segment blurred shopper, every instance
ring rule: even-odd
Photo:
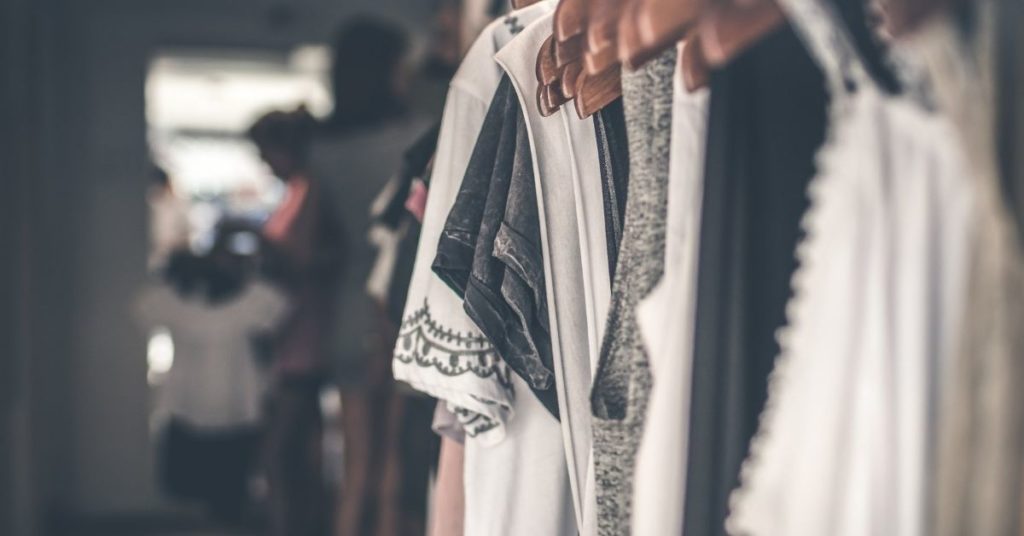
[[[166,264],[172,252],[188,246],[189,232],[186,201],[177,195],[169,176],[162,168],[154,167],[152,173],[153,181],[147,193],[147,201],[150,213],[150,253],[147,265],[152,273],[161,270]]]
[[[251,278],[247,260],[229,251],[227,235],[220,235],[209,254],[198,256],[186,250],[179,250],[169,255],[164,272],[164,283],[144,290],[137,304],[137,312],[147,328],[163,327],[169,330],[174,344],[173,363],[160,384],[156,413],[162,422],[159,475],[162,487],[172,497],[202,503],[215,519],[235,523],[241,521],[248,501],[248,482],[253,474],[259,443],[259,425],[262,401],[265,391],[265,373],[256,362],[250,337],[274,328],[287,312],[287,301],[283,295],[264,282]]]
[[[335,109],[320,125],[310,160],[311,173],[321,180],[343,222],[350,248],[345,274],[338,298],[338,318],[334,321],[330,347],[335,380],[341,390],[345,447],[344,473],[335,523],[336,536],[423,534],[423,513],[410,512],[402,504],[425,503],[426,482],[410,482],[403,468],[400,438],[407,416],[418,413],[405,407],[405,400],[396,393],[390,371],[390,355],[397,329],[387,318],[381,303],[367,292],[368,279],[388,280],[395,263],[383,260],[394,253],[384,250],[395,247],[400,240],[376,233],[372,244],[368,238],[372,224],[371,208],[383,189],[399,186],[388,181],[398,172],[405,150],[433,125],[431,119],[412,112],[406,97],[410,76],[407,37],[400,29],[388,23],[358,16],[345,24],[337,34],[333,47],[332,77]],[[420,492],[420,500],[402,500],[403,491],[412,488]],[[420,426],[429,430],[429,418]]]
[[[302,536],[323,534],[328,517],[321,456],[322,425],[319,402],[319,394],[328,368],[326,344],[328,334],[334,327],[334,300],[342,265],[344,237],[332,206],[321,193],[321,185],[308,170],[308,155],[315,123],[304,107],[292,112],[274,111],[260,118],[249,130],[249,136],[259,149],[261,157],[286,187],[285,198],[263,227],[267,271],[291,297],[295,308],[273,342],[273,388],[270,402],[266,465],[270,494],[270,515],[271,533],[276,536]]]

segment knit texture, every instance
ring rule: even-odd
[[[647,353],[642,343],[635,313],[637,302],[648,294],[663,273],[674,68],[676,63],[676,48],[671,48],[637,71],[622,75],[623,100],[629,149],[630,177],[621,247],[612,288],[611,304],[592,394],[594,449],[598,526],[600,536],[619,536],[629,533],[633,474],[651,382]]]

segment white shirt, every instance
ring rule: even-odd
[[[605,234],[604,209],[595,129],[592,118],[579,119],[569,105],[546,118],[539,114],[535,98],[538,83],[535,74],[536,49],[551,32],[553,16],[545,16],[532,24],[495,56],[510,77],[525,115],[533,159],[537,191],[552,349],[565,453],[569,466],[569,477],[580,535],[596,534],[596,504],[592,454],[590,395],[593,371],[596,367],[602,333],[610,301],[610,282]]]
[[[505,365],[464,311],[462,300],[431,271],[442,227],[453,204],[488,107],[502,75],[492,56],[525,26],[554,9],[554,2],[545,1],[515,12],[489,25],[471,48],[451,83],[442,123],[413,276],[393,363],[395,377],[446,402],[462,423],[466,432],[464,462],[465,506],[464,532],[468,535],[520,536],[573,534],[576,530],[559,424],[529,391],[528,386]]]
[[[494,53],[513,38],[512,28],[518,30],[523,23],[551,9],[543,3],[491,23],[473,45],[452,80],[445,104],[414,268],[393,361],[395,378],[448,403],[465,427],[467,435],[492,444],[498,444],[505,436],[504,425],[513,414],[514,394],[511,381],[512,373],[464,310],[463,300],[432,272],[432,266],[443,227],[461,185],[470,157],[489,105],[502,74],[493,58]]]
[[[694,319],[696,299],[696,273],[703,188],[704,147],[707,127],[708,92],[705,88],[690,94],[683,85],[680,72],[674,79],[674,89],[664,274],[658,285],[638,306],[637,317],[648,352],[652,380],[643,435],[637,455],[632,506],[632,531],[635,536],[656,536],[681,533],[686,482],[686,464]]]
[[[179,418],[199,427],[230,427],[259,422],[266,379],[254,357],[251,336],[271,329],[283,319],[288,310],[288,303],[283,295],[268,285],[260,282],[252,282],[231,301],[210,305],[202,296],[182,297],[166,284],[145,289],[136,303],[136,310],[142,323],[148,327],[166,327],[170,332],[174,346],[174,360],[161,388],[157,410],[161,416]]]
[[[854,95],[833,94],[834,125],[828,143],[818,156],[818,175],[810,185],[811,209],[804,222],[808,237],[798,250],[800,267],[794,278],[794,296],[788,307],[789,325],[778,335],[782,351],[770,380],[769,398],[726,523],[731,532],[758,535],[922,535],[926,503],[926,467],[930,447],[930,413],[935,409],[930,384],[954,351],[953,335],[961,312],[973,199],[968,168],[948,119],[926,111],[908,98],[886,96],[865,79]]]

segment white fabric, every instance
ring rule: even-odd
[[[371,223],[367,232],[366,240],[376,249],[375,259],[366,281],[366,291],[369,296],[379,303],[387,303],[389,290],[398,256],[398,250],[405,231],[405,224],[396,229],[375,222],[386,209],[390,200],[394,197],[398,187],[398,180],[396,176],[392,176],[374,199],[370,207],[370,217]]]
[[[611,301],[611,277],[609,267],[604,198],[595,127],[591,118],[580,120],[570,104],[565,104],[556,115],[562,119],[569,153],[563,154],[553,151],[551,146],[539,146],[537,151],[545,165],[546,181],[550,183],[567,174],[572,177],[574,209],[577,220],[577,233],[580,244],[580,260],[582,271],[583,294],[589,352],[590,375],[587,379],[587,387],[597,369],[601,344]],[[549,238],[559,239],[556,235],[551,234]],[[575,359],[584,360],[582,355]],[[562,300],[562,307],[568,303]]]
[[[394,370],[396,378],[445,401],[458,417],[466,433],[464,466],[465,506],[464,530],[467,535],[522,536],[575,534],[576,528],[565,455],[559,424],[531,393],[527,385],[504,365],[464,311],[461,299],[430,271],[443,224],[453,204],[484,117],[502,73],[492,58],[523,26],[552,11],[555,3],[547,1],[519,10],[487,27],[470,51],[453,80],[445,108],[410,293],[395,355]]]
[[[235,298],[222,304],[209,305],[202,296],[183,298],[167,285],[150,287],[143,291],[136,304],[136,310],[142,323],[148,328],[165,327],[170,331],[174,346],[174,361],[160,389],[157,413],[163,417],[173,416],[200,427],[229,427],[257,423],[260,418],[261,401],[265,387],[265,378],[256,361],[252,346],[252,335],[272,329],[283,319],[288,310],[288,303],[283,295],[264,283],[253,282]]]
[[[899,44],[918,59],[931,81],[936,102],[957,126],[974,173],[975,224],[970,242],[970,273],[963,321],[959,326],[959,352],[945,369],[940,385],[942,404],[936,416],[938,427],[931,486],[934,503],[930,514],[929,535],[950,536],[965,534],[1019,534],[1023,520],[1020,494],[1024,424],[1020,417],[1024,394],[1020,388],[1024,375],[1024,334],[1018,325],[1024,316],[1024,263],[1014,222],[1000,180],[997,156],[994,58],[997,41],[994,4],[985,1],[978,4],[976,30],[965,39],[954,19],[936,16]]]
[[[434,275],[431,268],[444,224],[457,194],[488,107],[501,77],[501,73],[492,56],[510,40],[520,25],[550,10],[546,3],[518,11],[514,20],[507,16],[490,24],[471,48],[452,81],[446,101],[416,258],[393,363],[395,378],[446,402],[462,423],[467,435],[494,445],[505,437],[505,424],[513,414],[514,395],[511,382],[512,373],[464,310],[462,299]]]
[[[794,278],[794,297],[788,307],[789,324],[779,335],[782,352],[770,379],[769,399],[726,524],[731,533],[761,535],[920,535],[924,533],[926,465],[929,455],[929,417],[935,408],[931,382],[955,349],[954,332],[960,314],[973,200],[968,170],[951,125],[943,117],[928,113],[910,99],[885,96],[864,78],[855,95],[833,95],[833,125],[830,138],[818,159],[819,173],[810,186],[811,208],[804,221],[807,238],[798,251],[800,267]],[[789,0],[793,4],[810,4],[817,0]]]
[[[539,114],[535,100],[537,85],[535,74],[536,50],[552,30],[551,16],[546,16],[531,24],[495,57],[510,77],[525,115],[533,159],[537,191],[553,357],[565,454],[569,467],[569,479],[580,535],[596,534],[596,504],[591,450],[592,440],[589,396],[593,369],[596,365],[602,328],[609,304],[610,287],[597,141],[592,119],[579,120],[570,109],[564,108],[548,118]]]
[[[368,232],[366,239],[377,251],[376,257],[366,282],[366,290],[368,295],[379,303],[387,303],[394,272],[399,253],[399,248],[407,230],[407,225],[403,222],[398,228],[392,229],[385,225],[373,225]]]
[[[565,458],[559,424],[529,390],[529,386],[518,375],[512,374],[514,389],[523,395],[515,398],[514,406],[515,416],[507,423],[507,439],[494,446],[466,437],[464,466],[465,498],[465,535],[511,536],[576,535],[576,526]]]
[[[656,536],[681,533],[686,482],[686,463],[694,318],[696,299],[696,273],[703,188],[703,168],[708,106],[708,91],[704,88],[690,94],[684,86],[680,74],[675,77],[674,88],[664,274],[658,285],[638,306],[637,317],[648,352],[652,381],[643,436],[638,451],[634,479],[632,522],[632,533],[636,536]]]

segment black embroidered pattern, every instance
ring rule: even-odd
[[[453,377],[471,373],[482,379],[494,377],[503,388],[511,391],[513,387],[509,371],[483,334],[463,333],[441,326],[431,315],[428,302],[424,301],[424,305],[403,319],[399,332],[399,340],[394,357],[401,362],[427,368],[433,368],[445,376]]]
[[[466,435],[470,437],[474,437],[499,427],[499,423],[495,420],[478,413],[459,407],[453,407],[452,411],[463,428]]]
[[[517,17],[511,15],[506,17],[503,21],[512,35],[516,35],[517,34],[524,29],[524,26],[520,25]]]

